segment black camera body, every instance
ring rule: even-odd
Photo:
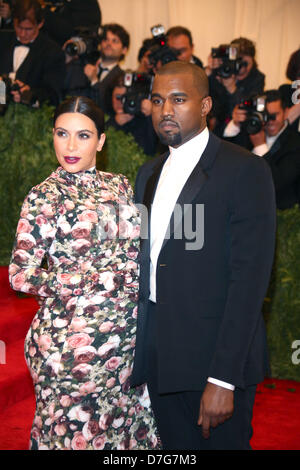
[[[4,115],[7,109],[7,107],[12,99],[11,91],[19,91],[20,89],[19,85],[18,84],[13,82],[9,76],[5,74],[4,73],[1,77],[1,86],[0,111],[0,115]]]
[[[214,73],[218,76],[222,78],[228,78],[233,75],[237,75],[241,67],[245,66],[246,64],[240,56],[240,50],[239,45],[235,44],[226,45],[221,45],[217,48],[211,48],[211,54],[213,58],[218,58],[222,60],[222,64],[218,69],[214,69]]]
[[[246,131],[250,135],[260,132],[265,125],[268,121],[276,119],[276,115],[267,113],[266,104],[266,95],[260,95],[243,101],[239,105],[239,109],[247,110],[247,119],[241,125],[242,129]]]
[[[151,27],[151,32],[155,43],[150,49],[149,59],[150,63],[154,66],[160,61],[162,65],[172,61],[178,60],[179,52],[167,46],[167,40],[164,27],[159,24]]]
[[[124,112],[129,114],[136,115],[141,115],[141,102],[145,99],[149,99],[151,91],[153,79],[151,75],[127,71],[124,77],[124,85],[127,90],[122,100]]]
[[[65,51],[69,56],[73,57],[77,56],[81,59],[84,64],[91,63],[95,63],[98,59],[100,55],[99,46],[101,39],[97,32],[91,31],[85,28],[79,28],[78,31],[77,36],[70,38],[70,42],[66,45]]]

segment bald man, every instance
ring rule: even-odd
[[[153,408],[164,449],[250,449],[252,411],[257,383],[263,380],[267,366],[265,331],[261,308],[268,285],[273,258],[275,231],[275,200],[271,173],[264,160],[238,147],[221,140],[209,132],[206,125],[206,117],[212,105],[205,73],[195,65],[176,61],[163,66],[155,76],[152,92],[152,116],[154,128],[162,142],[169,146],[169,152],[146,163],[139,171],[136,182],[136,201],[140,206],[142,214],[141,272],[135,361],[132,377],[133,386],[147,381]]]

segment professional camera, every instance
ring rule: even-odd
[[[167,46],[167,39],[165,34],[165,30],[163,26],[159,24],[152,27],[151,30],[155,44],[150,48],[149,60],[152,65],[156,66],[159,61],[160,61],[162,65],[172,61],[178,60],[178,55],[181,53]]]
[[[217,48],[211,48],[211,54],[213,58],[217,58],[222,60],[222,65],[216,69],[214,69],[214,73],[218,76],[222,78],[228,78],[233,75],[237,75],[239,71],[243,66],[247,65],[240,56],[240,49],[238,44],[232,44],[228,45],[221,45]]]
[[[98,59],[100,54],[99,51],[100,38],[97,32],[92,32],[85,28],[80,28],[78,31],[78,36],[70,38],[70,42],[66,46],[65,51],[68,55],[72,57],[79,56],[84,64],[89,63],[95,63]]]
[[[247,120],[240,124],[244,130],[250,135],[258,133],[264,126],[268,121],[276,119],[276,114],[268,114],[266,107],[266,95],[260,95],[250,99],[244,100],[239,104],[239,109],[247,110]]]
[[[153,76],[146,74],[141,74],[141,73],[126,71],[124,79],[124,85],[127,90],[122,100],[123,104],[123,108],[124,112],[129,114],[136,115],[141,114],[141,102],[145,99],[149,99],[151,91]]]
[[[8,104],[12,101],[12,98],[11,91],[16,91],[20,90],[20,88],[18,84],[13,82],[8,75],[4,74],[1,76],[0,85],[0,115],[4,115],[7,109]],[[25,93],[25,103],[24,103],[23,99],[21,103],[28,104],[30,104],[26,102],[26,91]]]

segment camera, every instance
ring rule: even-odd
[[[12,100],[12,96],[11,91],[19,91],[20,87],[17,83],[13,82],[9,76],[5,74],[2,74],[0,82],[0,115],[2,116],[6,113],[7,107]],[[31,96],[32,98],[31,92],[26,91],[21,94],[21,103],[29,105],[31,104]]]
[[[139,73],[135,72],[127,71],[124,77],[124,85],[127,90],[122,100],[124,112],[128,114],[137,115],[141,114],[141,102],[145,99],[149,99],[152,86],[153,76],[146,74]]]
[[[77,32],[78,36],[70,38],[70,42],[66,45],[65,50],[66,54],[72,57],[79,56],[84,64],[89,63],[94,63],[98,60],[99,56],[99,50],[100,38],[97,32],[93,32],[87,29],[81,28]]]
[[[217,48],[211,48],[211,54],[213,58],[217,58],[222,60],[222,65],[216,69],[214,69],[214,73],[218,76],[222,78],[228,78],[233,75],[237,75],[240,69],[247,64],[240,56],[240,49],[238,44],[232,44],[228,45],[221,45]]]
[[[244,130],[250,135],[258,133],[264,126],[268,121],[276,119],[276,114],[268,114],[266,107],[266,95],[260,95],[243,101],[239,105],[239,109],[247,110],[247,120],[240,124]]]
[[[150,63],[155,67],[160,60],[162,65],[172,61],[178,60],[178,55],[181,53],[167,46],[167,40],[164,27],[159,24],[152,27],[151,29],[152,37],[153,35],[154,45],[150,49],[149,59]]]

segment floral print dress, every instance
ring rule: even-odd
[[[22,207],[9,273],[11,286],[16,290],[41,296],[45,299],[33,320],[25,341],[25,357],[34,382],[36,401],[36,410],[31,433],[30,448],[44,450],[156,449],[158,440],[146,386],[131,389],[129,383],[134,353],[137,310],[139,233],[139,216],[132,200],[132,190],[125,176],[89,170],[72,175],[60,167],[42,183],[31,190]]]

